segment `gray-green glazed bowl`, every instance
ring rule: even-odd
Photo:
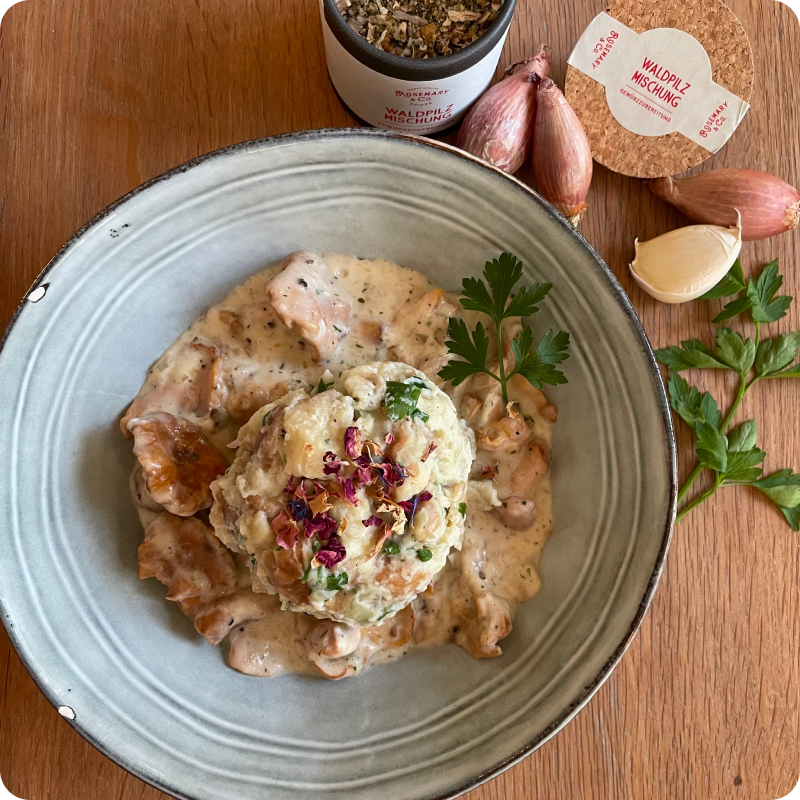
[[[131,193],[92,220],[57,254],[22,303],[0,350],[0,564],[2,618],[21,657],[47,697],[81,734],[121,765],[170,794],[194,800],[308,800],[312,798],[416,800],[451,797],[491,777],[551,737],[584,705],[617,663],[648,608],[665,558],[675,508],[675,454],[668,406],[650,347],[630,304],[609,270],[578,233],[541,198],[522,184],[455,149],[422,139],[371,130],[334,130],[302,133],[234,146],[187,163]],[[131,447],[120,437],[116,422],[153,361],[197,315],[249,275],[291,251],[303,248],[389,258],[425,273],[448,289],[458,289],[462,276],[479,274],[484,261],[507,249],[524,260],[528,278],[550,281],[556,288],[535,323],[539,331],[553,323],[572,332],[572,356],[565,366],[570,381],[553,395],[560,411],[554,438],[554,534],[543,552],[541,592],[520,610],[500,659],[476,661],[454,646],[422,651],[354,679],[335,683],[303,677],[250,678],[225,667],[220,651],[201,639],[155,581],[136,580],[136,553],[142,534],[128,493]]]

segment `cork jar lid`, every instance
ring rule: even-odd
[[[677,131],[665,135],[647,136],[635,133],[620,124],[610,110],[604,85],[570,64],[567,70],[565,96],[584,126],[595,160],[614,171],[635,177],[653,178],[682,172],[701,163],[712,155],[711,151]],[[717,0],[619,0],[605,10],[606,14],[638,34],[658,28],[673,28],[688,33],[702,45],[710,60],[714,82],[746,102],[751,98],[754,80],[754,65],[751,45],[742,25],[730,9]]]

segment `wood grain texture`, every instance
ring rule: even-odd
[[[29,285],[61,244],[94,213],[139,183],[191,157],[234,142],[300,129],[354,124],[328,83],[315,0],[28,0],[11,8],[0,29],[0,329],[6,324]],[[467,796],[472,800],[568,800],[722,798],[769,800],[787,795],[800,774],[800,700],[798,689],[800,540],[769,505],[751,492],[726,489],[677,528],[662,582],[642,629],[615,672],[575,722],[524,762]],[[80,738],[39,693],[4,636],[0,634],[0,773],[9,791],[27,800],[156,800],[167,797],[119,769]],[[731,0],[753,43],[757,75],[752,109],[730,143],[702,168],[733,166],[767,170],[800,185],[800,24],[791,10],[773,0]],[[698,302],[672,307],[657,304],[638,290],[627,274],[634,236],[646,239],[687,222],[638,182],[597,167],[583,232],[605,258],[631,296],[656,347],[698,334],[708,340],[718,304]],[[549,41],[554,51],[554,78],[562,84],[568,52],[589,20],[606,4],[595,0],[521,0],[502,59],[501,68]],[[800,395],[798,383],[773,382],[754,389],[738,416],[757,416],[768,469],[800,465]],[[787,276],[786,292],[800,295],[800,231],[765,242],[744,244],[746,271],[778,256]],[[682,476],[690,470],[689,434],[679,426]],[[732,382],[714,374],[702,384],[731,398]],[[774,330],[800,326],[799,304]]]

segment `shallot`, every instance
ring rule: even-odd
[[[532,139],[537,99],[537,80],[549,74],[551,58],[547,45],[543,45],[536,56],[512,64],[506,71],[506,76],[486,92],[471,109],[461,127],[457,143],[458,147],[511,174],[518,170],[524,162]]]
[[[729,226],[736,223],[737,211],[741,214],[742,236],[744,240],[764,239],[795,228],[800,224],[800,192],[780,179],[767,173],[744,169],[720,169],[676,180],[668,176],[648,182],[649,188],[659,197],[675,206],[693,221],[715,225]]]
[[[579,222],[585,208],[585,203],[592,177],[592,160],[591,149],[581,122],[555,83],[548,78],[543,78],[538,85],[538,105],[534,129],[533,146],[533,167],[539,192],[575,225]]]

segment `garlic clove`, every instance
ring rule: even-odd
[[[742,231],[740,226],[729,228],[710,225],[697,225],[680,228],[645,242],[635,241],[635,259],[630,265],[630,270],[637,284],[652,297],[665,303],[676,304],[696,299],[716,285],[727,273],[738,256],[742,245]]]

